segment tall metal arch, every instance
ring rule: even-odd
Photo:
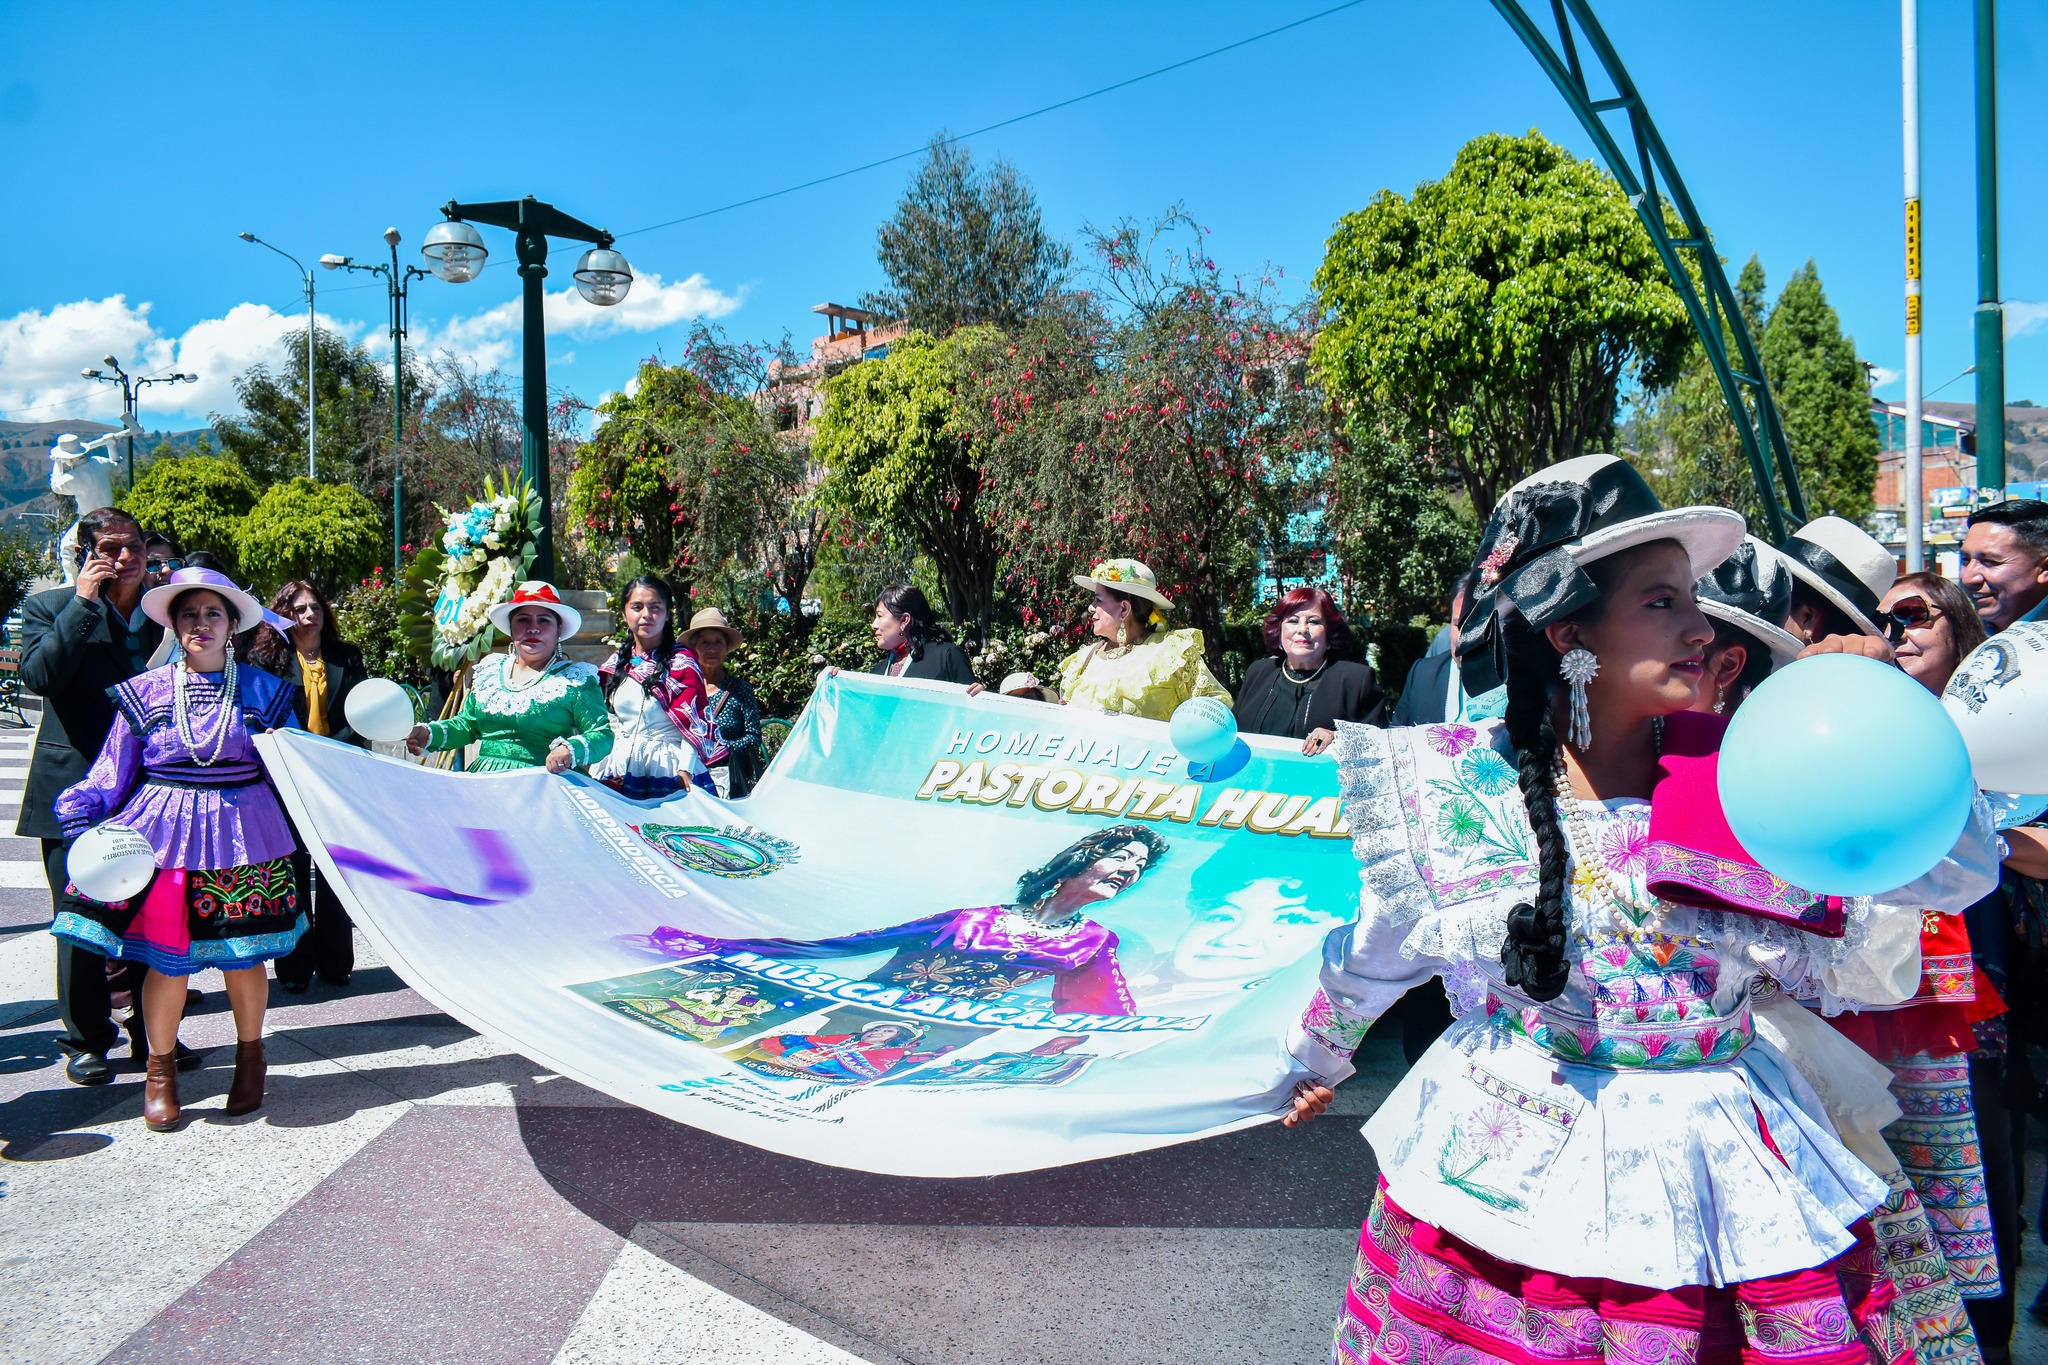
[[[1809,519],[1798,477],[1758,353],[1707,230],[1635,86],[1585,0],[1550,0],[1549,7],[1558,37],[1555,47],[1524,7],[1524,0],[1491,0],[1556,85],[1630,199],[1684,303],[1720,386],[1758,488],[1773,543],[1783,543],[1789,530]],[[1579,50],[1582,39],[1615,91],[1600,98],[1591,91]],[[1625,113],[1635,156],[1628,157],[1605,116]],[[1685,235],[1673,237],[1662,212],[1667,201],[1681,221]],[[1689,251],[1705,290],[1704,299],[1678,253]],[[1732,335],[1739,355],[1731,363],[1724,337]],[[1783,497],[1773,477],[1772,465],[1783,482]]]

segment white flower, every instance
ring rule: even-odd
[[[512,518],[509,512],[500,512],[495,518],[493,523],[495,532],[502,534],[509,531],[512,526]]]
[[[502,541],[498,532],[494,531],[486,534],[483,539],[483,543],[486,548],[494,551],[502,548]]]

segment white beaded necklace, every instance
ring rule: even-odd
[[[237,697],[237,668],[230,643],[224,667],[219,711],[214,732],[210,737],[212,748],[210,756],[201,754],[201,741],[196,739],[192,723],[188,693],[190,667],[182,657],[174,667],[173,715],[176,731],[196,766],[209,767],[220,761],[232,720]]]
[[[1599,851],[1581,802],[1572,788],[1564,747],[1561,743],[1555,751],[1554,768],[1558,804],[1563,808],[1568,839],[1572,847],[1574,863],[1586,873],[1593,885],[1621,914],[1624,924],[1616,936],[1629,942],[1646,941],[1656,937],[1655,930],[1646,927],[1659,918],[1665,902],[1653,896],[1648,906],[1643,906],[1619,889]],[[1662,717],[1653,720],[1655,745],[1660,754],[1664,726]]]
[[[1004,917],[1008,922],[1005,926],[1009,931],[1030,937],[1044,938],[1061,936],[1071,931],[1082,919],[1081,912],[1077,910],[1060,920],[1052,923],[1044,923],[1033,918],[1022,909],[1013,906],[1005,908]]]

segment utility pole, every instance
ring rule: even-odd
[[[394,584],[402,574],[403,517],[402,458],[405,407],[403,353],[408,313],[408,290],[411,280],[427,277],[433,272],[400,264],[396,248],[402,239],[398,228],[389,227],[382,236],[391,253],[390,265],[361,265],[344,255],[324,254],[319,261],[323,268],[370,272],[386,278],[390,309],[390,326],[393,351],[393,529],[392,536]]]
[[[2007,477],[2004,434],[2004,329],[1999,267],[1995,0],[1975,0],[1975,38],[1978,267],[1979,295],[1975,317],[1977,483],[1980,496],[1987,492],[2002,501]]]
[[[316,400],[315,369],[316,347],[315,278],[313,272],[290,254],[245,230],[238,234],[243,240],[266,247],[292,263],[300,272],[308,306],[306,400],[308,452],[308,478],[317,479],[315,451],[315,418]]]
[[[1906,294],[1905,385],[1906,426],[1903,477],[1903,504],[1907,571],[1919,572],[1925,569],[1922,428],[1923,418],[1921,224],[1919,125],[1920,121],[1917,0],[1902,0],[1902,76]]]

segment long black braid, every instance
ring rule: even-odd
[[[1504,723],[1517,760],[1520,789],[1537,843],[1539,880],[1536,902],[1518,904],[1510,914],[1502,955],[1506,983],[1536,1001],[1552,1000],[1562,992],[1571,970],[1566,956],[1568,841],[1558,821],[1554,767],[1559,749],[1552,711],[1552,692],[1562,658],[1546,637],[1516,614],[1502,622],[1508,658]]]

